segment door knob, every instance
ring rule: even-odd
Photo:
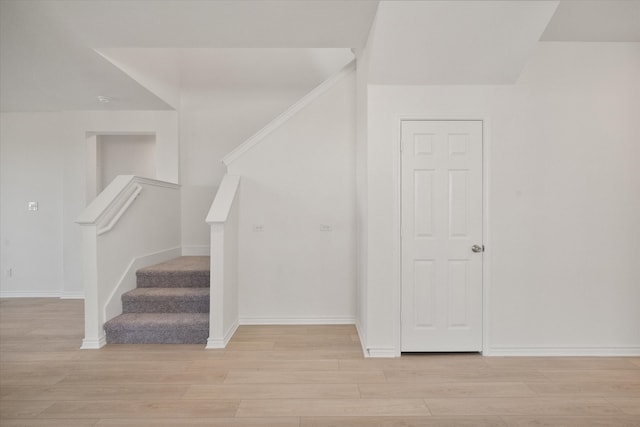
[[[474,253],[477,253],[484,252],[484,245],[480,246],[481,245],[473,245],[472,248],[471,248]]]

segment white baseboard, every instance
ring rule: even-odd
[[[63,292],[60,296],[61,299],[84,299],[84,292]]]
[[[487,351],[483,352],[483,356],[509,356],[552,357],[590,356],[597,357],[634,356],[640,356],[640,346],[631,346],[627,347],[492,347]]]
[[[182,256],[210,256],[210,246],[204,245],[190,245],[186,246],[182,246]]]
[[[239,326],[239,322],[236,320],[226,332],[223,339],[208,338],[207,342],[206,349],[224,349],[235,333]]]
[[[106,345],[106,337],[105,335],[101,335],[97,340],[93,339],[83,339],[81,347],[81,349],[99,349]]]
[[[226,345],[223,340],[219,339],[209,338],[207,340],[206,349],[223,349],[227,346]]]
[[[227,331],[225,334],[224,339],[224,343],[225,347],[231,339],[235,333],[239,326],[239,322],[236,320]]]
[[[355,324],[356,322],[355,318],[351,317],[330,317],[312,317],[308,318],[278,317],[242,317],[238,320],[240,325],[334,325]]]
[[[358,319],[356,318],[355,324],[358,335],[359,341],[360,341],[363,354],[364,357],[369,357],[369,355],[366,346],[366,340],[360,323]]]
[[[368,347],[365,353],[365,357],[374,358],[394,358],[398,357],[396,349],[392,347],[388,348],[384,348]]]
[[[61,292],[39,291],[0,291],[0,298],[61,298],[63,294]]]

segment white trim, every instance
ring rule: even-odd
[[[222,340],[218,339],[208,338],[207,342],[206,349],[224,349],[235,333],[239,326],[239,322],[235,321],[228,330],[225,334]]]
[[[135,200],[139,195],[142,190],[142,186],[135,184],[132,188],[131,194],[127,198],[121,207],[115,212],[113,214],[106,225],[97,229],[96,233],[99,236],[108,232],[112,229],[129,207]]]
[[[394,223],[395,236],[394,241],[396,255],[393,261],[394,275],[398,283],[395,288],[393,306],[397,309],[394,326],[396,350],[395,357],[400,357],[402,348],[401,339],[401,312],[402,266],[401,215],[402,211],[401,188],[402,175],[400,143],[401,145],[401,127],[402,121],[482,121],[482,157],[483,179],[482,186],[483,196],[483,245],[488,249],[483,254],[483,321],[482,330],[483,348],[482,353],[486,354],[490,345],[489,316],[490,263],[491,253],[489,226],[489,205],[490,131],[490,118],[488,114],[435,116],[422,114],[410,114],[408,115],[396,115],[394,119],[394,133],[396,140],[393,145],[394,168],[393,175],[395,180],[394,185],[395,196]]]
[[[206,245],[187,245],[182,247],[182,256],[210,256],[210,246]]]
[[[354,317],[343,317],[324,316],[320,317],[311,317],[307,318],[291,317],[240,317],[239,322],[240,325],[339,325],[356,324],[356,321]]]
[[[483,132],[482,136],[483,146],[482,158],[483,176],[483,230],[482,243],[485,248],[483,252],[483,333],[483,347],[482,354],[484,354],[490,346],[490,332],[489,328],[490,322],[490,296],[492,250],[490,226],[490,173],[489,175],[491,154],[490,136],[491,120],[487,114],[482,120],[482,124]]]
[[[538,357],[543,356],[553,356],[557,357],[580,356],[604,357],[627,356],[640,356],[640,346],[616,347],[507,347],[496,346],[491,348],[482,355],[489,356],[534,356]]]
[[[62,292],[40,291],[0,291],[0,298],[61,298],[63,294]]]
[[[312,90],[284,112],[269,123],[255,134],[237,147],[223,158],[222,162],[227,166],[239,158],[263,140],[268,135],[277,129],[304,108],[331,88],[337,83],[356,69],[356,61],[352,60],[340,70]]]
[[[60,299],[84,299],[84,294],[83,290],[78,292],[62,292],[60,296]]]
[[[231,339],[237,330],[239,326],[239,322],[236,320],[226,332],[224,336],[224,341],[225,347]]]
[[[225,345],[224,340],[209,338],[208,337],[205,349],[223,349],[227,346]]]
[[[395,347],[382,347],[378,348],[376,347],[368,348],[365,357],[374,358],[394,358],[398,357],[397,352]]]
[[[137,184],[174,189],[179,189],[180,185],[158,180],[130,175],[119,175],[88,205],[78,217],[75,222],[82,225],[94,225],[102,222],[109,213],[116,209],[128,200],[128,197],[123,194],[131,185]],[[121,201],[125,196],[127,200]]]
[[[364,358],[369,357],[369,355],[368,351],[366,347],[366,341],[364,338],[364,334],[363,334],[361,325],[358,319],[356,318],[355,324],[358,335],[359,341],[360,341],[363,354]]]
[[[82,344],[80,348],[83,349],[99,349],[105,346],[106,344],[106,336],[107,335],[103,334],[96,340],[90,339],[83,339]]]
[[[225,174],[215,196],[205,221],[207,224],[224,223],[228,217],[239,187],[240,181],[240,176]]]

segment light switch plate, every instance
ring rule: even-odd
[[[27,205],[27,210],[30,211],[37,211],[38,209],[38,202],[34,201],[29,201]]]

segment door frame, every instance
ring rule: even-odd
[[[491,244],[489,199],[490,189],[490,118],[486,115],[453,115],[439,116],[420,114],[414,115],[397,115],[394,119],[393,151],[392,155],[394,166],[393,174],[395,199],[394,208],[394,248],[393,273],[396,280],[393,302],[395,313],[395,322],[394,329],[395,339],[395,357],[400,357],[401,353],[402,275],[402,241],[401,237],[402,197],[401,185],[402,181],[401,130],[403,121],[482,121],[482,174],[483,234],[482,243],[488,249],[483,253],[482,264],[482,306],[482,355],[489,355],[490,342],[489,313],[490,303],[489,299],[490,289]]]

